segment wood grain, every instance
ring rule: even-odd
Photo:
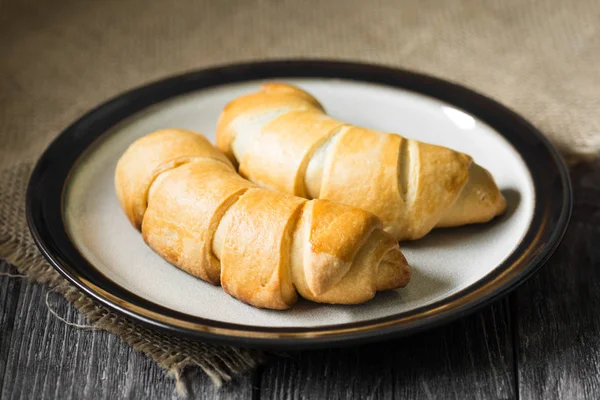
[[[571,224],[563,243],[545,267],[535,276],[516,291],[514,298],[517,332],[521,339],[518,346],[519,396],[524,399],[600,399],[600,391],[600,293],[600,161],[593,163],[583,164],[572,171],[575,201]]]
[[[1,388],[6,369],[6,365],[12,340],[12,335],[15,318],[16,309],[21,283],[20,278],[13,278],[6,276],[0,276],[0,388]],[[17,274],[16,270],[9,265],[5,261],[0,261],[0,273],[4,273]]]
[[[103,331],[87,330],[67,326],[49,313],[45,305],[46,286],[23,282],[20,289],[10,343],[1,347],[7,350],[0,399],[79,399],[83,398],[104,399],[161,399],[178,397],[175,387],[175,380],[144,355],[133,350],[116,336]],[[252,375],[241,376],[220,390],[214,387],[207,376],[195,371],[184,378],[190,398],[252,399]],[[57,313],[69,321],[86,324],[85,320],[58,294],[50,293],[49,303]],[[7,334],[3,327],[2,338]]]
[[[288,358],[282,358],[263,369],[261,381],[261,398],[276,399],[338,399],[359,398],[363,399],[432,398],[454,399],[477,398],[509,399],[515,397],[512,342],[507,303],[501,301],[474,315],[437,329],[388,342],[360,347],[300,353]]]

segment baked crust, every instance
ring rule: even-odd
[[[222,112],[217,129],[217,146],[240,164],[240,174],[260,186],[308,198],[326,199],[364,209],[375,214],[382,220],[384,229],[398,240],[412,240],[422,238],[435,227],[447,227],[488,221],[506,210],[506,202],[491,175],[465,154],[443,147],[408,139],[401,136],[350,125],[327,116],[323,108],[314,97],[298,88],[280,83],[264,84],[259,92],[234,99]]]
[[[120,204],[134,227],[140,230],[146,243],[167,261],[193,275],[213,284],[221,284],[228,294],[253,306],[274,309],[287,309],[297,301],[298,294],[316,302],[347,304],[362,303],[372,298],[378,290],[389,290],[405,286],[410,278],[409,267],[395,240],[382,230],[380,219],[367,211],[325,200],[311,200],[261,188],[238,175],[228,159],[201,135],[190,131],[170,129],[152,133],[135,141],[125,152],[117,165],[115,176],[116,191]]]

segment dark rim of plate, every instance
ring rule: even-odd
[[[90,297],[110,309],[146,325],[175,334],[209,341],[248,347],[293,348],[346,345],[411,333],[438,325],[468,314],[517,287],[541,267],[553,253],[565,234],[572,208],[572,191],[567,169],[561,157],[547,139],[533,126],[517,114],[491,99],[459,85],[429,76],[400,69],[351,62],[320,60],[282,60],[228,65],[191,72],[152,83],[126,92],[90,111],[62,132],[50,145],[38,161],[29,181],[26,204],[27,220],[35,242],[49,263],[74,285]],[[502,135],[520,154],[534,179],[535,195],[534,215],[528,230],[518,247],[491,273],[472,285],[440,301],[405,312],[372,320],[330,326],[277,328],[241,325],[210,320],[174,311],[133,294],[104,276],[82,256],[70,239],[63,222],[63,194],[70,172],[82,154],[102,135],[123,120],[159,102],[190,92],[226,84],[257,80],[287,78],[329,78],[369,82],[404,89],[444,101],[480,119]]]

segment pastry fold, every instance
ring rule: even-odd
[[[137,140],[127,149],[118,162],[115,175],[116,193],[123,210],[134,227],[141,231],[144,240],[153,250],[170,263],[191,274],[215,285],[220,284],[229,295],[258,308],[287,309],[297,301],[298,295],[316,302],[340,304],[357,304],[371,299],[378,290],[388,290],[406,286],[410,277],[409,267],[394,237],[383,231],[381,221],[371,212],[325,200],[311,200],[261,188],[238,175],[227,157],[213,146],[201,135],[191,131],[168,129],[152,133]]]
[[[490,173],[474,162],[470,156],[447,148],[417,141],[397,135],[351,125],[327,116],[321,104],[309,94],[294,86],[276,83],[262,85],[261,91],[237,98],[227,105],[220,117],[217,129],[217,146],[233,161],[239,163],[239,174],[260,186],[311,199],[326,199],[364,209],[377,215],[383,223],[384,230],[398,240],[413,240],[423,237],[436,227],[447,227],[486,222],[506,211],[506,202]]]

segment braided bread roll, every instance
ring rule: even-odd
[[[263,187],[307,198],[327,199],[367,210],[378,216],[384,224],[384,229],[398,240],[420,239],[435,227],[448,227],[485,222],[504,212],[507,204],[490,174],[467,155],[450,149],[344,123],[328,116],[319,102],[309,94],[291,85],[272,83],[263,85],[259,92],[239,97],[228,104],[221,114],[217,128],[217,146],[229,157],[239,163],[239,174]]]
[[[372,214],[362,210],[324,200],[310,200],[262,189],[238,175],[228,159],[202,136],[190,131],[170,129],[155,132],[137,140],[127,149],[118,162],[115,177],[116,194],[123,210],[134,227],[140,231],[146,243],[163,258],[185,271],[215,285],[220,284],[228,294],[253,306],[274,309],[287,309],[297,301],[297,291],[304,298],[323,303],[354,304],[368,301],[379,290],[395,289],[407,285],[410,275],[407,263],[395,240],[381,229],[381,222]]]

